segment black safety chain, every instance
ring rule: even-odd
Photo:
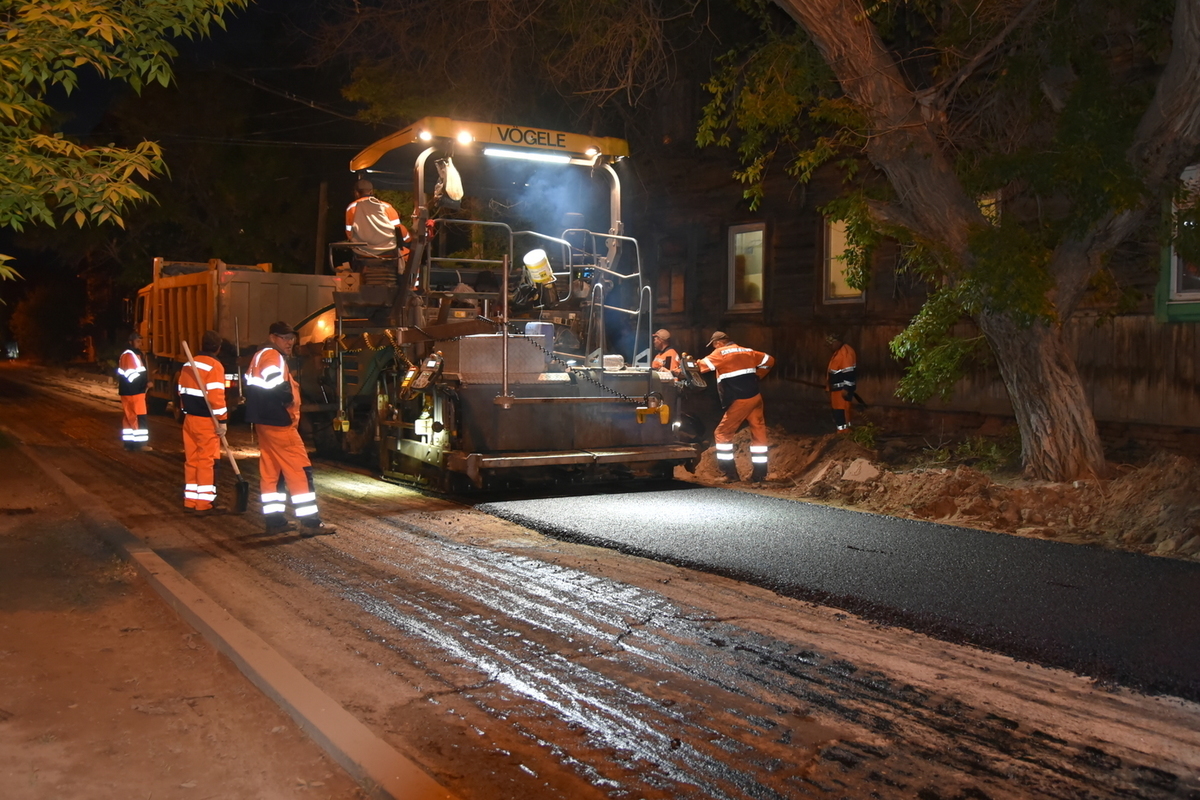
[[[551,360],[565,367],[571,374],[576,375],[593,384],[603,391],[628,402],[636,404],[643,402],[645,398],[633,398],[615,390],[592,376],[589,370],[576,370],[568,363],[553,352],[547,350],[537,339],[528,340],[538,349],[547,355]],[[508,325],[509,332],[516,335],[522,335],[521,331],[510,321]],[[495,322],[499,328],[505,323]]]

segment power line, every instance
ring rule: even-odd
[[[269,86],[254,78],[244,76],[230,70],[224,70],[227,75],[244,82],[258,89],[284,98],[300,104],[317,111],[350,121],[365,125],[372,125],[356,117],[344,114],[332,108],[295,94],[289,91]]]

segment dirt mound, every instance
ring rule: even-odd
[[[1191,458],[1160,453],[1143,465],[1129,468],[1116,479],[1055,483],[1031,481],[1016,477],[996,477],[966,465],[894,469],[880,459],[878,452],[860,446],[844,435],[796,436],[772,428],[769,483],[752,489],[761,493],[854,508],[865,511],[981,529],[1200,561],[1200,464]],[[694,475],[699,482],[720,483],[714,449],[706,452]],[[742,431],[735,440],[735,454],[744,479],[749,477],[749,431]]]
[[[774,482],[793,482],[798,478],[827,463],[873,456],[872,452],[844,437],[833,436],[819,437],[800,437],[787,434],[782,428],[768,428],[769,440],[771,444],[768,480]],[[734,436],[735,459],[743,481],[750,478],[750,434],[748,429],[744,429]],[[703,483],[718,482],[723,476],[716,463],[715,448],[710,448],[704,453],[694,476]]]
[[[1092,523],[1097,532],[1116,546],[1128,549],[1151,549],[1158,554],[1179,554],[1195,558],[1200,555],[1200,466],[1193,459],[1161,453],[1153,457],[1149,464],[1134,470],[1110,482],[1106,488],[1108,495]]]

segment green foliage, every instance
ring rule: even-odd
[[[913,401],[948,395],[971,361],[984,355],[984,339],[964,333],[963,318],[984,313],[1006,316],[1019,327],[1054,321],[1062,311],[1054,306],[1055,278],[1050,270],[1057,247],[1106,217],[1139,207],[1151,193],[1127,157],[1139,122],[1151,98],[1168,52],[1173,0],[1104,0],[1082,5],[1063,0],[1040,4],[962,4],[938,0],[867,3],[865,23],[872,26],[916,97],[930,100],[930,130],[954,156],[958,180],[969,197],[1000,197],[999,214],[965,234],[969,252],[964,260],[942,250],[946,242],[921,241],[918,232],[896,228],[893,217],[874,216],[860,185],[873,186],[885,173],[870,173],[863,146],[877,133],[866,125],[871,109],[857,107],[843,94],[824,60],[802,29],[764,0],[741,0],[739,7],[760,22],[761,37],[721,58],[706,88],[711,95],[697,134],[699,144],[736,148],[742,166],[735,173],[753,207],[763,203],[763,182],[772,163],[782,162],[795,179],[806,182],[822,166],[837,166],[847,178],[842,198],[820,209],[829,217],[846,221],[851,248],[845,260],[852,285],[862,289],[869,277],[872,250],[884,236],[900,243],[903,269],[922,278],[929,288],[928,301],[890,348],[907,369],[897,395]],[[1200,213],[1194,205],[1181,205],[1174,227],[1180,252],[1200,257]],[[1137,299],[1108,273],[1092,281],[1114,308],[1127,308]],[[903,206],[903,199],[876,192],[869,198]],[[991,43],[1013,21],[997,48]]]
[[[969,466],[983,472],[991,473],[1012,468],[1019,464],[1021,445],[1019,433],[1015,426],[998,436],[987,436],[979,435],[969,436],[956,444],[946,438],[927,445],[915,461],[917,466],[930,467],[947,467],[961,465]]]
[[[926,302],[905,330],[888,344],[893,356],[906,364],[905,374],[898,384],[896,396],[914,402],[922,402],[934,396],[948,398],[955,384],[963,375],[970,359],[979,355],[984,344],[983,336],[961,337],[954,328],[962,321],[964,310],[973,306],[971,287],[965,282],[946,284],[931,292]]]
[[[868,288],[871,275],[871,261],[876,248],[884,238],[880,229],[871,218],[867,203],[867,194],[863,185],[857,185],[850,193],[835,199],[819,210],[828,219],[845,222],[848,248],[840,258],[844,263],[844,274],[848,284],[853,288],[864,291]]]
[[[981,311],[1009,314],[1019,325],[1027,326],[1039,321],[1048,321],[1054,314],[1047,295],[1054,285],[1048,269],[1052,251],[1038,239],[1036,232],[1005,220],[999,225],[982,227],[972,232],[969,245],[976,262],[971,271],[962,281],[966,299],[962,312],[972,315]]]
[[[132,203],[151,197],[140,183],[166,170],[160,146],[146,140],[130,148],[114,146],[84,147],[49,131],[57,114],[47,101],[47,94],[57,86],[69,94],[78,86],[78,70],[91,68],[104,78],[123,81],[138,91],[148,84],[166,85],[171,80],[170,61],[177,53],[165,37],[204,35],[227,10],[244,7],[248,0],[149,0],[135,4],[118,0],[59,0],[52,2],[0,1],[0,12],[7,26],[0,40],[0,207],[0,224],[19,231],[29,224],[50,225],[71,221],[81,227],[90,222],[124,224],[123,211]]]
[[[8,263],[13,259],[9,256],[0,254],[0,280],[14,280],[21,277],[19,273]]]
[[[970,436],[954,448],[953,455],[958,462],[971,466],[983,472],[991,472],[1015,466],[1019,462],[1020,452],[1020,439],[1015,428],[1009,434],[1001,437]]]
[[[849,436],[850,440],[867,449],[875,449],[880,431],[878,427],[872,423],[865,423],[867,424],[852,426],[849,430]]]
[[[778,153],[785,153],[784,169],[789,176],[806,183],[820,166],[862,144],[862,119],[853,105],[840,97],[834,75],[806,35],[794,28],[781,30],[772,24],[763,3],[739,3],[762,21],[765,41],[753,49],[731,50],[718,59],[714,76],[703,86],[712,98],[703,110],[697,136],[698,145],[735,146],[743,165],[733,176],[747,186],[744,193],[754,209],[761,202],[765,178]]]

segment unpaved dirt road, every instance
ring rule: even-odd
[[[151,418],[152,453],[130,454],[120,449],[115,389],[46,371],[0,368],[0,413],[10,431],[108,505],[116,517],[355,716],[462,798],[955,798],[1200,797],[1200,707],[1182,700],[1141,696],[999,655],[949,644],[714,576],[545,537],[446,499],[428,497],[335,464],[317,464],[318,497],[324,517],[341,528],[334,537],[262,536],[258,513],[193,520],[181,512],[182,461],[178,426],[168,417]],[[255,467],[249,430],[234,427],[234,440],[253,479]]]

